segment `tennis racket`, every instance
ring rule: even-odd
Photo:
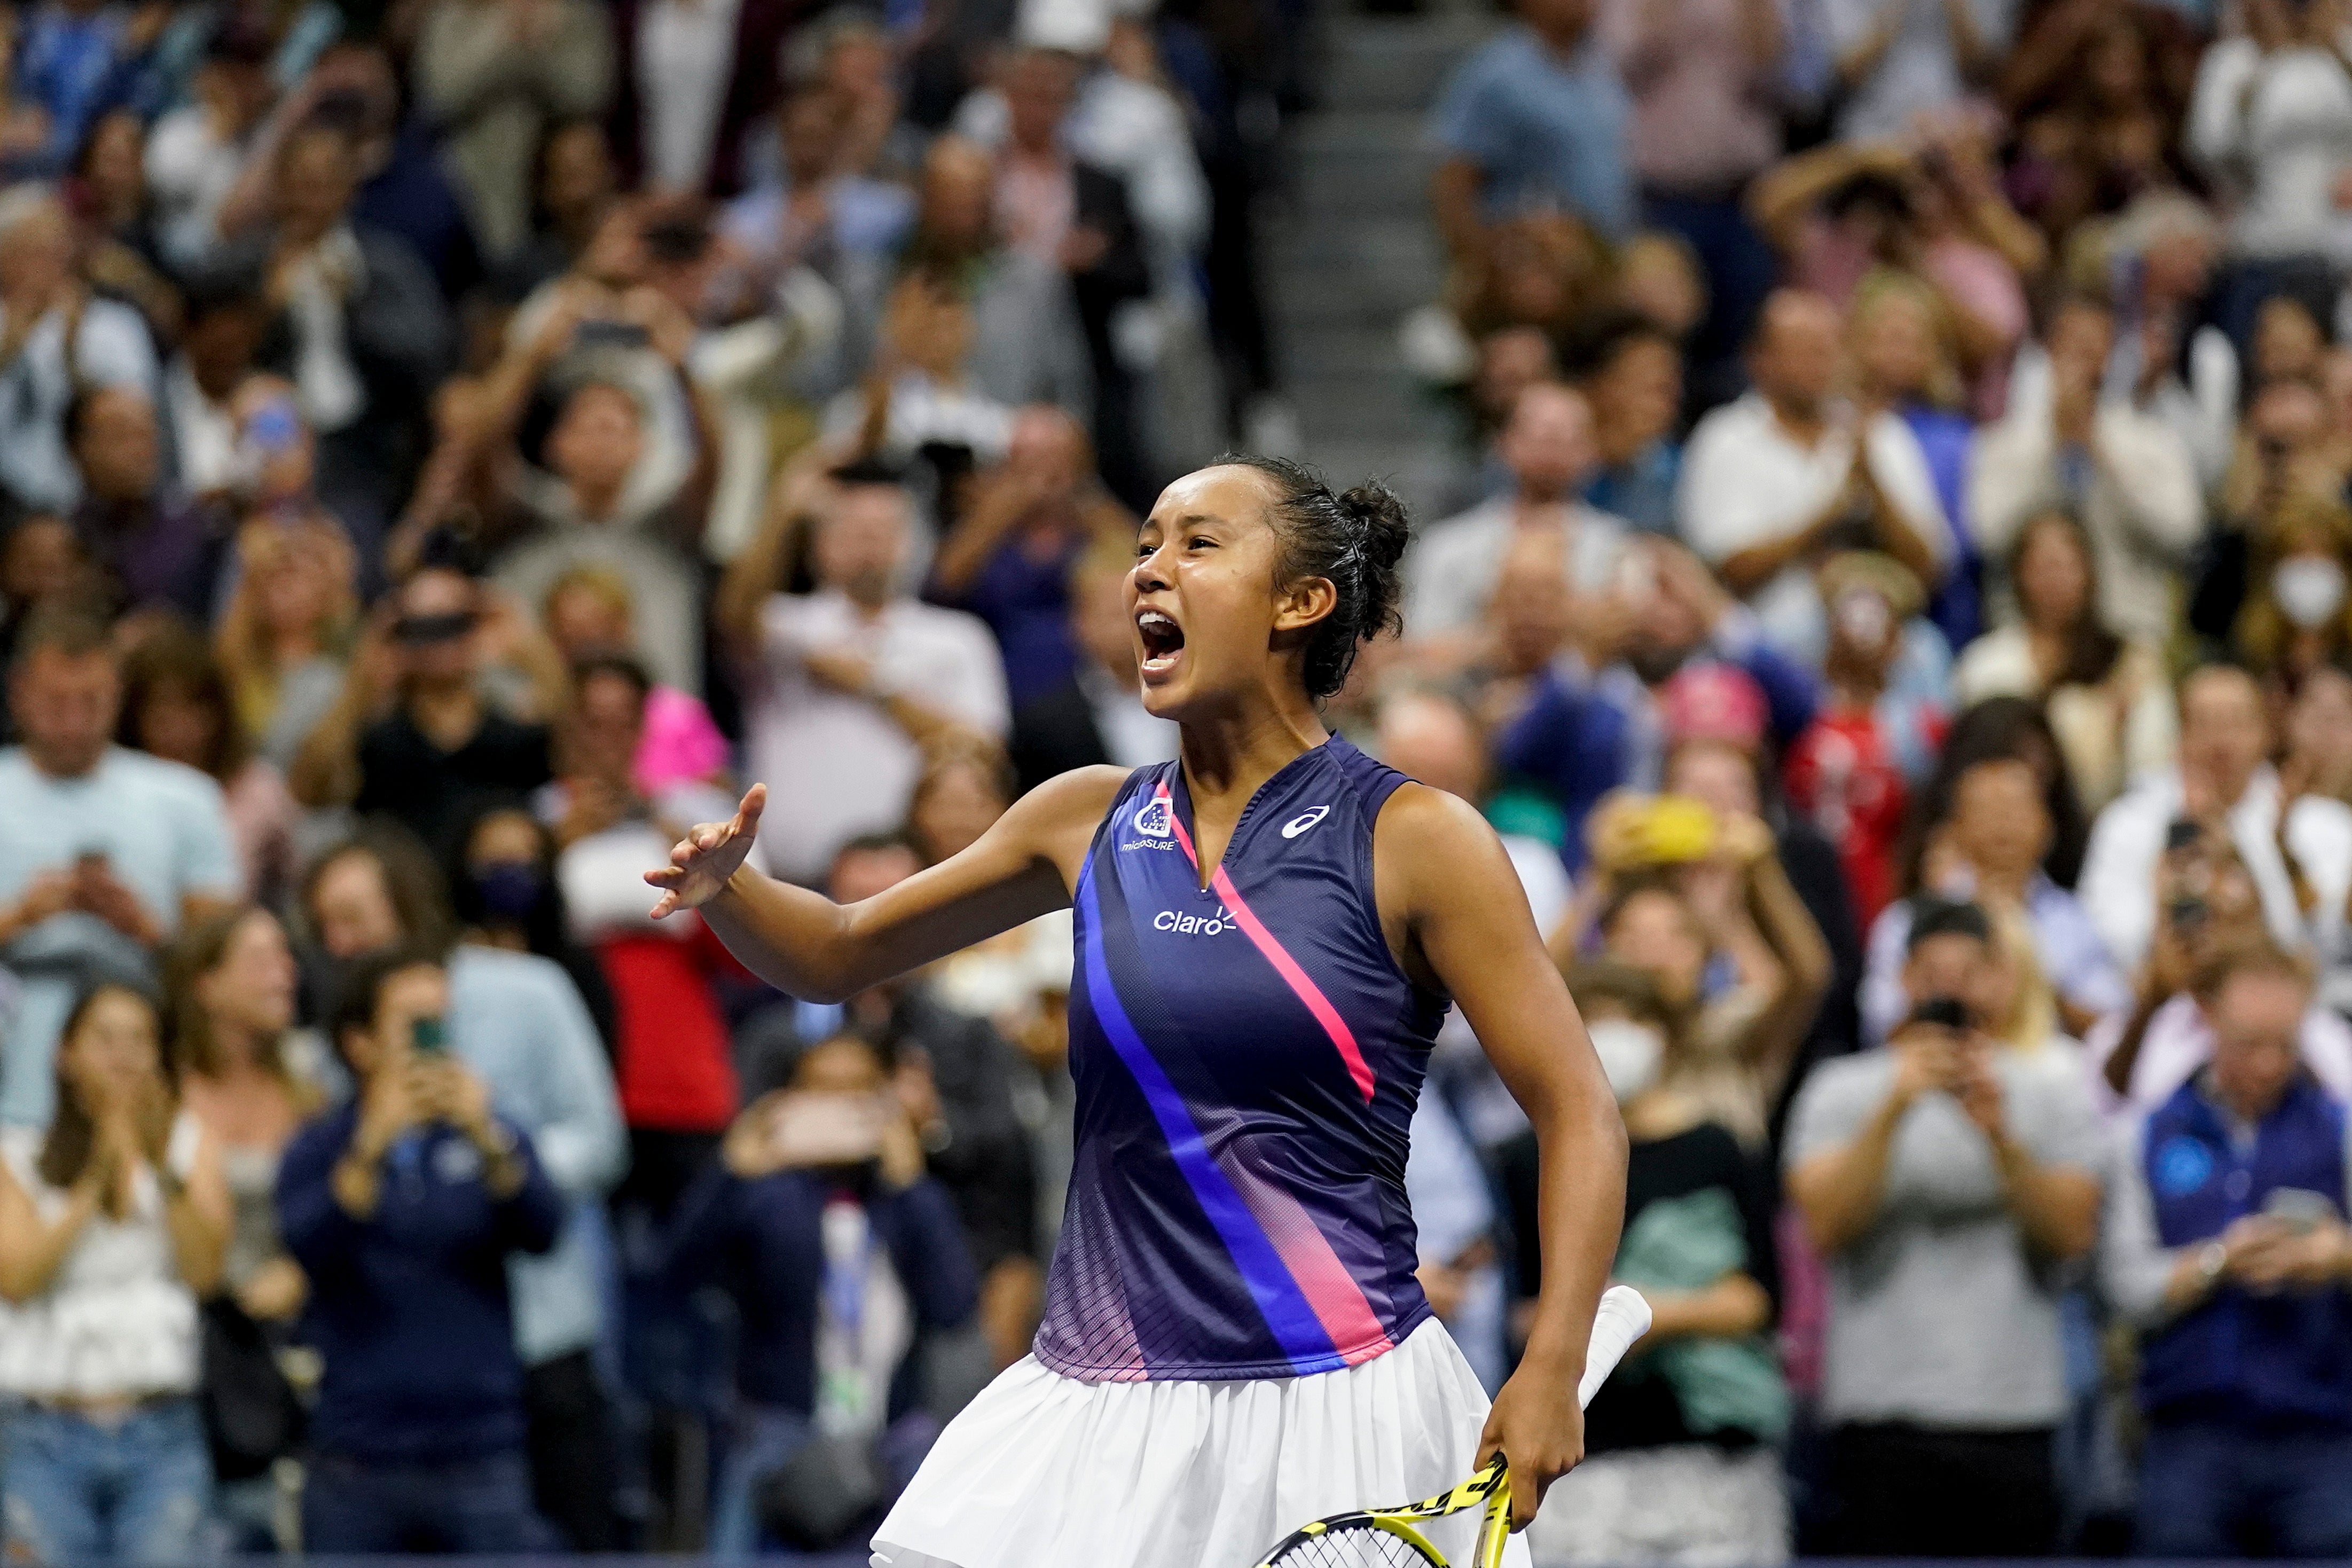
[[[1475,1558],[1462,1568],[1499,1568],[1509,1532],[1511,1500],[1505,1457],[1498,1454],[1474,1476],[1437,1496],[1402,1506],[1338,1513],[1307,1524],[1278,1543],[1255,1568],[1453,1568],[1414,1524],[1481,1508],[1483,1518]],[[1653,1316],[1645,1300],[1631,1287],[1615,1286],[1602,1295],[1591,1334],[1585,1370],[1578,1393],[1580,1407],[1586,1405],[1630,1346],[1649,1329]]]

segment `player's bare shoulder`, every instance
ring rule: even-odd
[[[1097,827],[1133,771],[1107,764],[1074,769],[1040,783],[1013,804],[997,827],[1012,833],[1030,854],[1053,861],[1062,871],[1066,887],[1074,887]]]

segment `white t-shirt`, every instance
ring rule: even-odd
[[[1834,498],[1851,470],[1856,437],[1849,416],[1840,416],[1817,445],[1808,449],[1790,437],[1763,395],[1751,393],[1701,419],[1685,447],[1676,501],[1677,522],[1684,538],[1703,559],[1717,566],[1744,550],[1788,537],[1811,522]],[[1867,461],[1874,478],[1940,564],[1952,555],[1952,533],[1923,452],[1906,425],[1889,413],[1878,416],[1867,429]],[[1798,561],[1756,592],[1749,601],[1770,639],[1790,654],[1818,665],[1827,647],[1824,613],[1809,563]]]
[[[839,592],[773,595],[763,610],[760,682],[748,713],[748,753],[753,777],[768,783],[770,796],[756,850],[770,873],[809,883],[822,877],[837,847],[854,836],[900,826],[921,764],[919,747],[876,700],[840,693],[812,679],[803,659],[807,651],[844,652],[869,660],[880,688],[999,739],[1009,728],[1009,710],[1001,656],[983,622],[969,615],[901,598],[869,618]]]
[[[1405,635],[1417,637],[1463,631],[1476,625],[1485,616],[1519,526],[1517,498],[1506,494],[1433,525],[1416,540],[1402,563]],[[1601,592],[1618,564],[1627,530],[1622,519],[1589,506],[1571,502],[1559,511],[1568,543],[1565,569],[1569,584],[1581,594]]]
[[[20,1306],[0,1307],[0,1394],[34,1398],[109,1399],[191,1393],[200,1376],[195,1301],[179,1274],[165,1221],[163,1199],[152,1171],[140,1170],[131,1211],[119,1221],[100,1211],[89,1221],[67,1253],[47,1289]],[[45,1223],[53,1224],[72,1200],[70,1193],[49,1185],[37,1169],[46,1128],[13,1127],[0,1131],[0,1156]],[[164,1161],[184,1181],[192,1170],[201,1135],[197,1121],[184,1110],[173,1122]]]
[[[636,61],[647,184],[672,192],[699,192],[707,179],[732,70],[740,0],[653,0],[639,14]]]

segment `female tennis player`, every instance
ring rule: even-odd
[[[1034,1354],[1004,1372],[950,1425],[874,1538],[876,1568],[1240,1568],[1301,1521],[1444,1490],[1498,1450],[1507,1458],[1517,1526],[1583,1451],[1576,1390],[1622,1220],[1626,1144],[1612,1097],[1501,844],[1472,806],[1374,762],[1324,727],[1317,704],[1339,688],[1362,641],[1396,623],[1397,573],[1410,528],[1399,500],[1376,484],[1336,495],[1297,464],[1240,457],[1171,484],[1140,530],[1129,589],[1146,708],[1181,725],[1181,760],[1136,771],[1083,768],[1040,784],[962,853],[846,908],[746,866],[766,795],[755,784],[731,822],[697,826],[646,880],[663,889],[653,914],[697,907],[734,953],[772,984],[800,998],[836,999],[1072,903],[1078,945],[1068,1014],[1076,1121],[1074,1173]],[[1538,1131],[1543,1169],[1541,1301],[1520,1367],[1491,1406],[1423,1294],[1402,1176],[1427,1054],[1449,997],[1461,1008]]]

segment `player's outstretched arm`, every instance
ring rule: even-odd
[[[1538,931],[1525,893],[1499,840],[1474,808],[1452,795],[1408,784],[1392,796],[1377,826],[1382,909],[1407,910],[1409,960],[1451,994],[1537,1132],[1540,1161],[1539,1221],[1543,1263],[1538,1313],[1519,1367],[1495,1402],[1477,1458],[1481,1465],[1497,1450],[1509,1458],[1515,1529],[1532,1521],[1546,1486],[1583,1457],[1583,1422],[1577,1398],[1596,1310],[1613,1262],[1623,1215],[1627,1139],[1612,1093],[1573,1002]]]
[[[1096,766],[1066,773],[1030,791],[970,847],[860,903],[844,906],[811,890],[770,878],[746,863],[767,799],[765,785],[753,784],[730,821],[696,826],[673,849],[668,865],[646,873],[646,881],[663,890],[651,913],[658,920],[683,909],[698,909],[735,956],[770,984],[803,1000],[836,1001],[1066,904],[1096,826],[1128,775],[1124,770]]]

